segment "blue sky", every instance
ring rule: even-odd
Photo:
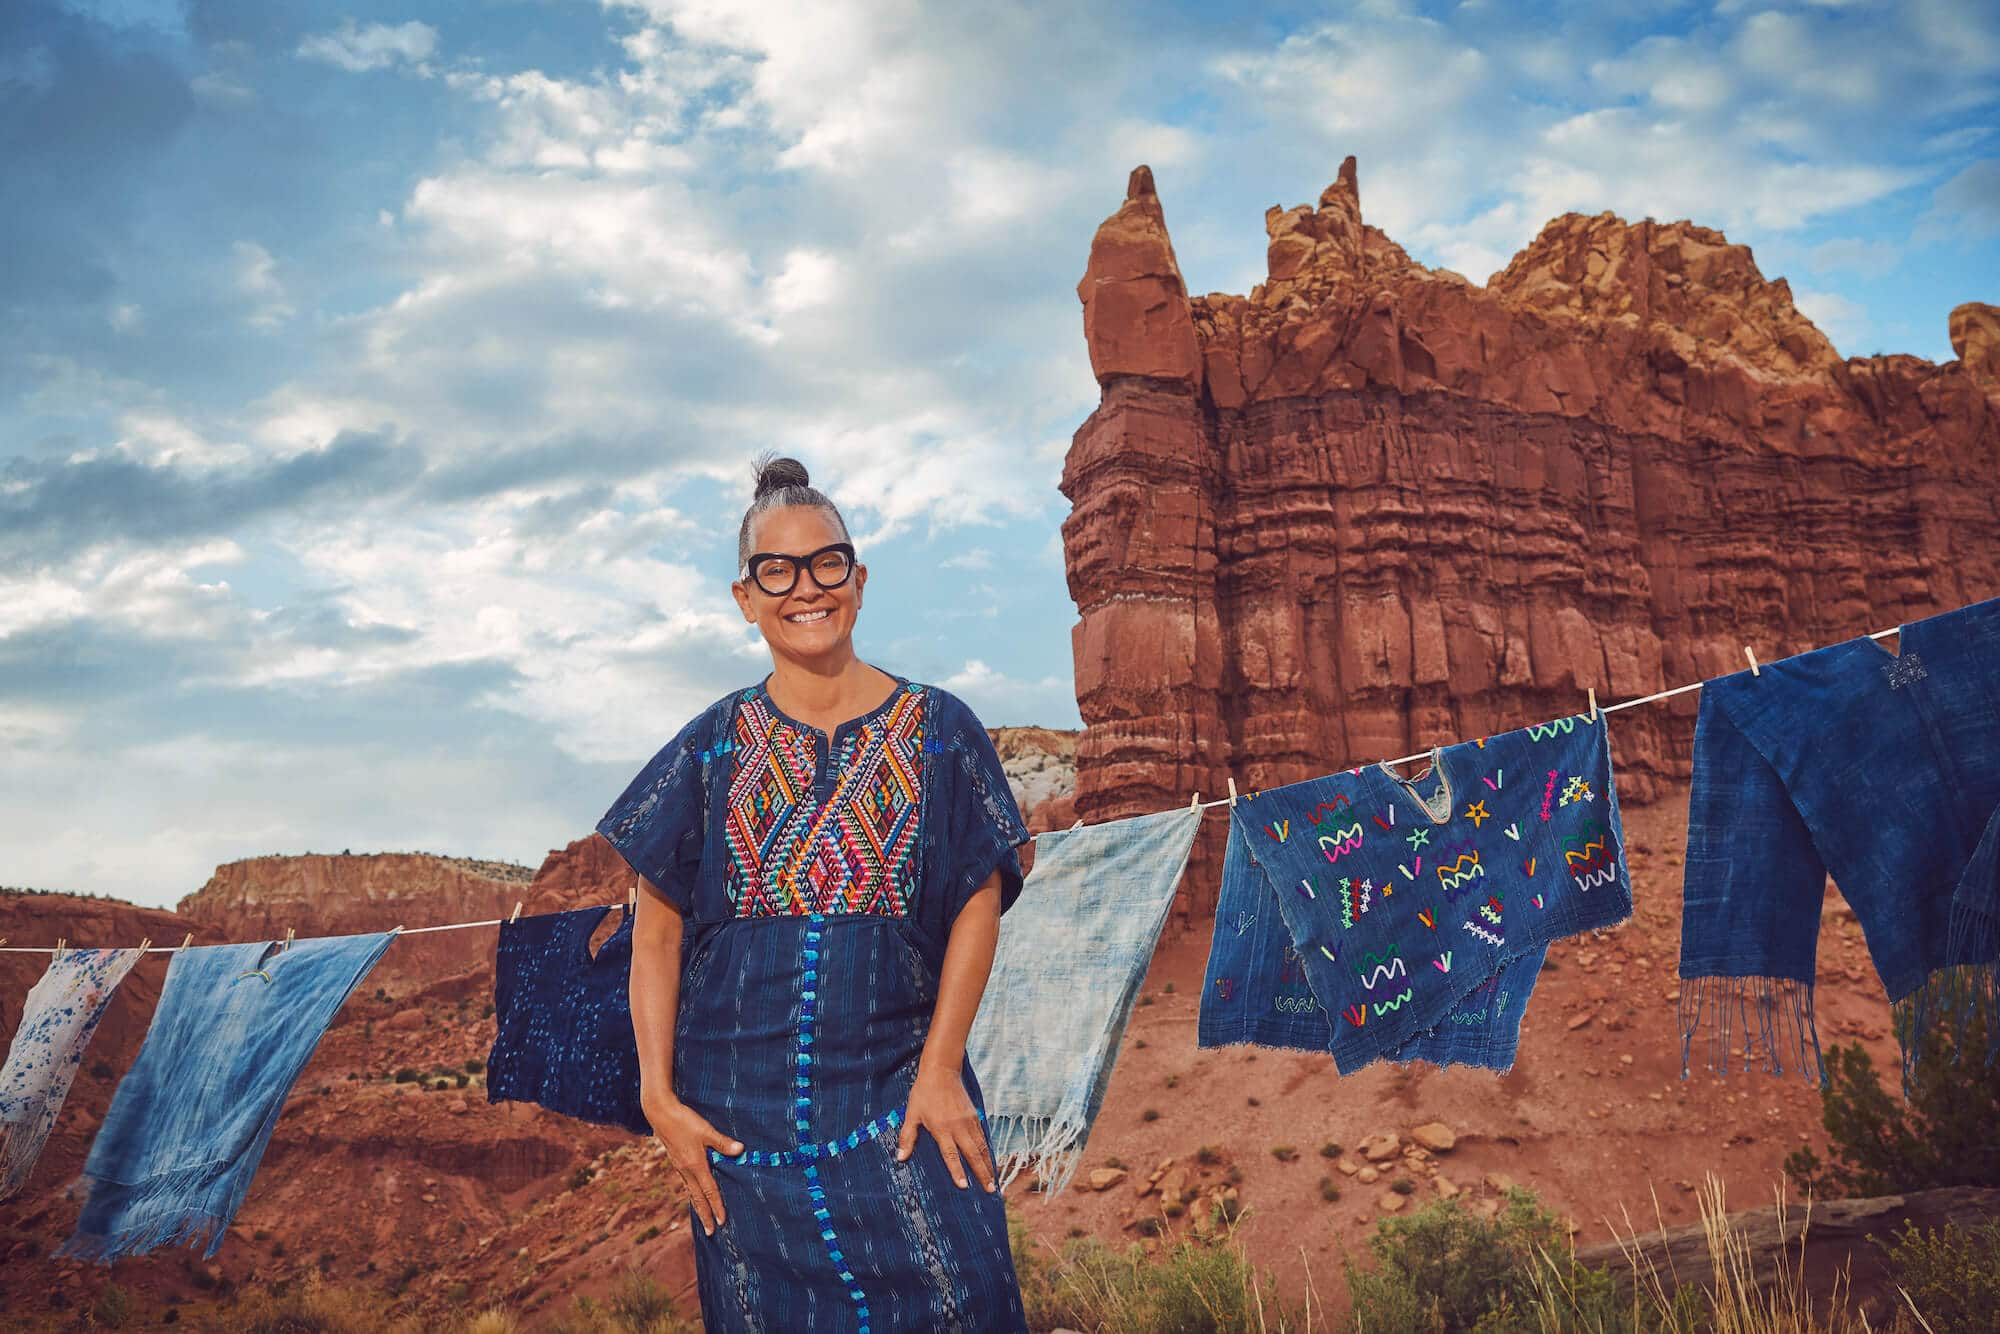
[[[639,764],[701,704],[759,674],[768,659],[726,593],[751,455],[768,446],[798,454],[844,507],[872,572],[858,643],[871,661],[960,691],[988,723],[1076,724],[1056,485],[1069,436],[1096,403],[1074,289],[1094,226],[1118,205],[1130,167],[1151,164],[1191,289],[1245,292],[1263,276],[1264,208],[1313,201],[1349,152],[1358,155],[1364,214],[1422,260],[1483,281],[1561,211],[1695,219],[1749,245],[1848,356],[1891,350],[1947,360],[1946,313],[1961,300],[2000,299],[2000,22],[1977,0],[1903,3],[1179,5],[979,6],[762,0],[386,0],[336,5],[241,0],[10,0],[0,7],[0,829],[0,882],[171,902],[222,861],[270,852],[416,849],[527,861],[585,832]]]

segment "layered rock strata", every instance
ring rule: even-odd
[[[1078,292],[1101,403],[1075,434],[1060,485],[1074,507],[1063,527],[1080,713],[1076,812],[1090,821],[1161,808],[1204,793],[1269,786],[1580,710],[1589,687],[1606,703],[1741,668],[1747,643],[1765,660],[2000,593],[2000,309],[1971,303],[1951,313],[1956,360],[1939,365],[1906,354],[1844,359],[1743,247],[1695,223],[1563,214],[1484,285],[1418,263],[1361,216],[1356,162],[1350,156],[1316,206],[1268,210],[1268,279],[1247,295],[1187,295],[1149,168],[1134,170],[1123,206],[1099,227]],[[1643,802],[1688,774],[1693,700],[1621,713],[1613,735],[1622,797]],[[1221,821],[1206,830],[1177,906],[1197,919],[1213,910]]]

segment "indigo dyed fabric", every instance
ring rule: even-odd
[[[1818,924],[1829,873],[1856,914],[1894,1013],[1908,1078],[1924,1029],[1960,1014],[1972,988],[1991,994],[1991,967],[2000,956],[1995,870],[2000,844],[1993,822],[2000,803],[2000,598],[1900,627],[1897,655],[1865,636],[1710,681],[1703,686],[1695,739],[1683,901],[1681,1025],[1685,1064],[1696,1040],[1706,1039],[1711,1070],[1758,1063],[1775,1074],[1789,1063],[1814,1081],[1824,1081],[1812,1008]]]
[[[139,949],[66,949],[52,956],[49,967],[29,992],[0,1077],[0,1200],[14,1194],[26,1181],[41,1152],[98,1023],[119,983],[143,956]]]
[[[487,1061],[488,1101],[527,1100],[568,1116],[650,1135],[651,1129],[641,1109],[637,1047],[629,1005],[633,915],[619,908],[621,923],[592,956],[588,942],[611,908],[593,907],[502,922],[497,946],[494,994],[496,1033]]]
[[[762,684],[722,698],[687,725],[641,769],[596,827],[686,917],[672,1075],[675,1094],[746,1149],[733,1159],[709,1152],[728,1220],[710,1237],[689,1209],[705,1326],[711,1330],[1025,1329],[1001,1194],[957,1187],[928,1132],[905,1165],[893,1162],[897,1134],[930,1025],[952,921],[990,872],[1000,870],[1003,912],[1017,900],[1023,884],[1016,847],[1028,837],[989,737],[972,712],[950,693],[901,679],[878,707],[826,734],[783,715]],[[969,1058],[961,1077],[982,1119],[983,1097]]]
[[[1549,941],[1623,921],[1632,909],[1605,721],[1579,715],[1433,750],[1425,773],[1407,781],[1380,763],[1262,792],[1234,807],[1230,843],[1201,1008],[1198,1045],[1247,1042],[1330,1050],[1343,1074],[1379,1058],[1468,1063],[1503,1069],[1511,1065],[1521,1014]]]
[[[1062,1189],[1074,1172],[1104,1094],[1124,1033],[1202,818],[1200,809],[1183,809],[1040,835],[1020,902],[1004,922],[986,991],[968,1039],[968,1055],[981,1077],[1002,1187],[1030,1163],[1036,1167],[1045,1198]]]
[[[76,1229],[57,1254],[107,1262],[172,1243],[207,1244],[203,1256],[213,1256],[246,1193],[289,1090],[345,998],[372,968],[396,932],[296,940],[288,949],[276,942],[191,947],[174,953],[151,1025],[133,1067],[122,1079],[85,1163],[88,1197]]]

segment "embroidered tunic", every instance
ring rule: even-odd
[[[991,872],[1001,870],[1003,912],[1022,887],[1016,846],[1028,837],[989,738],[973,713],[950,693],[899,678],[883,704],[827,734],[785,716],[762,683],[719,700],[691,722],[644,767],[596,827],[634,868],[673,901],[686,918],[672,1080],[677,1095],[746,1149],[734,1159],[709,1152],[728,1221],[707,1237],[691,1214],[703,1319],[709,1330],[1025,1330],[1001,1196],[956,1184],[928,1132],[905,1164],[894,1160],[899,1128],[929,1027],[952,921]],[[981,1094],[969,1060],[963,1084],[983,1119]]]

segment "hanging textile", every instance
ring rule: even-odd
[[[1773,1074],[1790,1065],[1817,1083],[1824,1079],[1812,1007],[1816,948],[1826,878],[1831,874],[1859,921],[1894,1014],[1907,1080],[1928,1027],[1962,1017],[1969,1003],[1993,1004],[1993,967],[2000,950],[2000,598],[1902,626],[1896,655],[1872,639],[1857,638],[1704,683],[1697,720],[1684,873],[1680,1017],[1684,1065],[1705,1029],[1710,1070],[1760,1063]]]
[[[0,1200],[10,1196],[24,1184],[40,1154],[98,1024],[121,980],[143,956],[139,949],[65,949],[53,955],[48,968],[28,994],[0,1076]]]
[[[1605,719],[1578,715],[1432,750],[1426,771],[1408,781],[1379,763],[1265,791],[1235,807],[1230,847],[1238,868],[1225,877],[1202,1002],[1199,1045],[1244,1041],[1307,1047],[1328,1027],[1323,1044],[1344,1074],[1377,1059],[1432,1059],[1415,1040],[1425,1033],[1433,1055],[1502,1068],[1511,1061],[1520,1014],[1549,941],[1622,922],[1631,912]]]
[[[1190,808],[1039,835],[1034,863],[1015,908],[1004,918],[993,965],[966,1047],[987,1102],[988,1129],[1003,1189],[1025,1166],[1035,1165],[1045,1194],[1059,1192],[1072,1176],[1099,1108],[1127,1025],[1200,823],[1202,811]]]
[[[204,1244],[203,1256],[213,1256],[242,1201],[290,1089],[346,996],[367,975],[396,932],[296,940],[288,949],[275,942],[191,947],[174,953],[151,1025],[133,1067],[122,1079],[85,1164],[88,1195],[75,1231],[56,1254],[108,1262],[173,1243]]]
[[[628,997],[634,915],[621,909],[621,923],[592,955],[588,941],[611,908],[594,907],[505,921],[499,928],[494,988],[496,1033],[487,1061],[487,1101],[528,1100],[565,1115],[646,1134],[652,1133],[641,1109],[638,1056]]]
[[[1334,1019],[1314,995],[1268,879],[1252,861],[1248,841],[1253,832],[1243,820],[1232,820],[1215,925],[1198,1019],[1197,1046],[1216,1047],[1240,1043],[1323,1052],[1331,1051]],[[1546,954],[1546,944],[1523,953],[1467,993],[1436,1027],[1417,1035],[1387,1058],[1399,1062],[1423,1062],[1442,1067],[1463,1063],[1504,1073],[1512,1068],[1519,1040],[1520,1024]]]

